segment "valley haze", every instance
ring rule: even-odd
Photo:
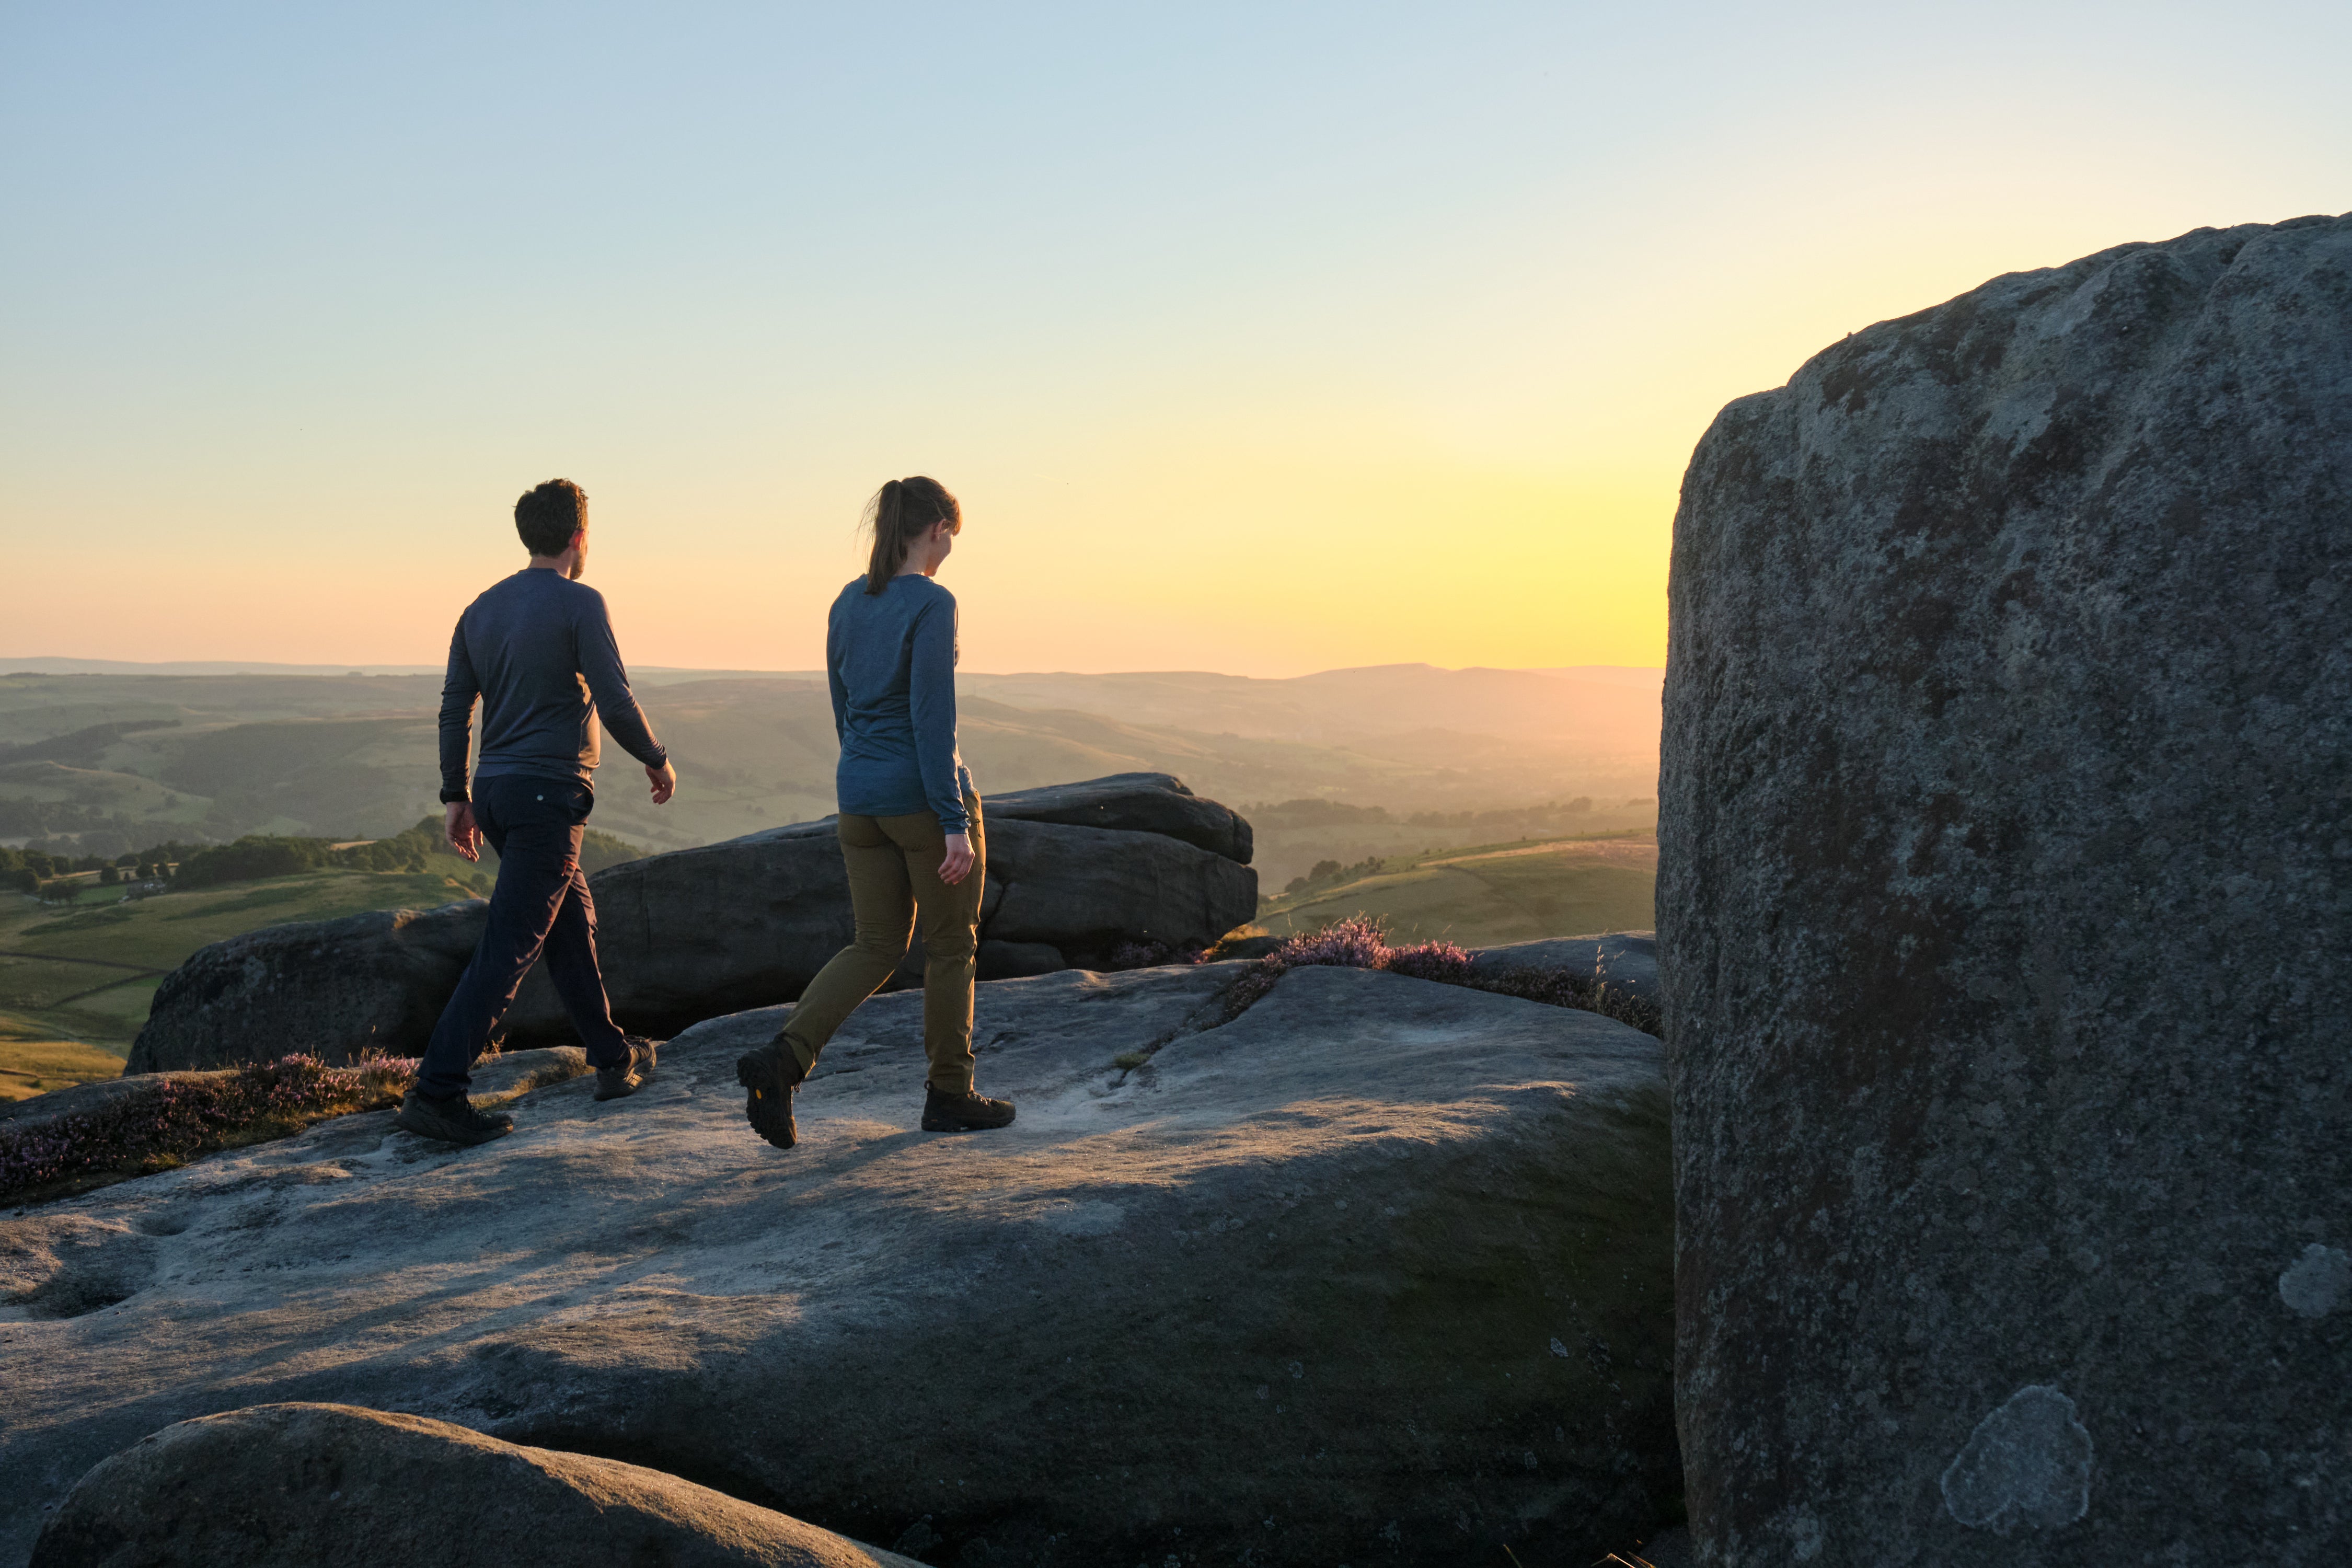
[[[1319,857],[1479,842],[1477,824],[1415,835],[1407,818],[1585,803],[1559,830],[1639,828],[1653,821],[1662,669],[1627,667],[1453,670],[1406,663],[1270,679],[1198,672],[959,674],[962,749],[984,794],[1135,770],[1176,773],[1202,794],[1243,805],[1321,800],[1378,809],[1395,820],[1393,834],[1315,843],[1309,858],[1292,866],[1276,830],[1259,862],[1276,888]],[[225,840],[253,833],[364,837],[394,835],[434,808],[439,667],[278,666],[226,661],[148,665],[49,657],[0,658],[0,844],[69,838],[114,854],[168,839]],[[657,731],[678,757],[685,787],[658,810],[607,768],[595,826],[652,849],[686,847],[831,813],[836,744],[822,672],[711,671],[645,667],[631,671]]]

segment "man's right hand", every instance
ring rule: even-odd
[[[674,764],[667,761],[659,766],[646,765],[645,771],[650,782],[652,801],[656,805],[666,804],[672,796],[677,786],[677,777]]]
[[[960,883],[971,871],[976,858],[968,832],[956,832],[945,834],[945,850],[939,874],[940,882],[951,886]]]
[[[469,803],[461,801],[447,803],[445,814],[445,837],[453,850],[468,861],[478,862],[481,837]]]

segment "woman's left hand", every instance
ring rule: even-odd
[[[960,883],[972,869],[975,860],[968,833],[955,832],[945,835],[946,849],[939,874],[940,881],[950,886]]]

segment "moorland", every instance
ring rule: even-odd
[[[1001,792],[1130,770],[1174,773],[1197,791],[1260,816],[1266,803],[1361,802],[1400,819],[1437,814],[1450,820],[1388,834],[1376,824],[1300,819],[1297,832],[1270,818],[1259,843],[1260,871],[1277,888],[1320,858],[1475,842],[1529,832],[1600,831],[1653,822],[1660,672],[1636,669],[1445,671],[1414,664],[1274,680],[1199,674],[960,676],[962,749],[984,791]],[[437,790],[435,731],[439,678],[431,674],[55,673],[35,669],[0,677],[0,843],[66,841],[112,857],[165,839],[223,842],[256,832],[370,839],[400,832],[433,805]],[[831,812],[835,744],[827,697],[818,676],[638,671],[640,695],[688,782],[668,807],[655,808],[608,767],[596,825],[646,848],[683,848]],[[1593,805],[1575,820],[1477,822],[1464,816],[1584,798]]]
[[[1403,665],[1271,681],[1203,674],[962,676],[963,751],[984,787],[1001,791],[1126,771],[1173,772],[1200,793],[1235,804],[1255,822],[1266,929],[1286,934],[1355,912],[1384,917],[1398,936],[1486,942],[1650,924],[1658,675],[1655,670],[1459,671]],[[77,674],[28,659],[0,679],[0,843],[113,858],[150,850],[285,835],[280,855],[216,883],[146,897],[86,871],[33,896],[0,893],[0,1099],[117,1073],[160,977],[205,944],[264,926],[478,897],[487,876],[442,850],[370,868],[349,845],[432,846],[437,675],[416,671],[331,674],[126,668]],[[640,851],[689,847],[829,813],[835,746],[826,692],[816,676],[648,670],[636,674],[648,710],[682,764],[689,786],[659,810],[611,767],[597,811],[599,866]]]

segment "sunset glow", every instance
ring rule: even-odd
[[[1853,329],[1933,304],[2002,271],[2053,265],[2118,242],[2352,206],[2352,115],[2331,79],[2351,31],[2340,8],[2260,7],[2219,38],[2168,7],[1927,9],[1694,6],[1629,16],[1616,7],[1196,8],[1150,17],[1040,7],[697,12],[406,7],[394,16],[14,8],[0,28],[0,547],[12,589],[0,656],[425,663],[438,658],[457,608],[518,559],[506,509],[528,483],[568,474],[593,497],[592,569],[636,663],[789,669],[820,662],[823,605],[856,567],[856,511],[882,478],[929,471],[961,493],[971,524],[944,578],[961,596],[966,667],[1287,673],[1379,662],[1545,666],[1663,662],[1666,545],[1682,465],[1713,414]]]

